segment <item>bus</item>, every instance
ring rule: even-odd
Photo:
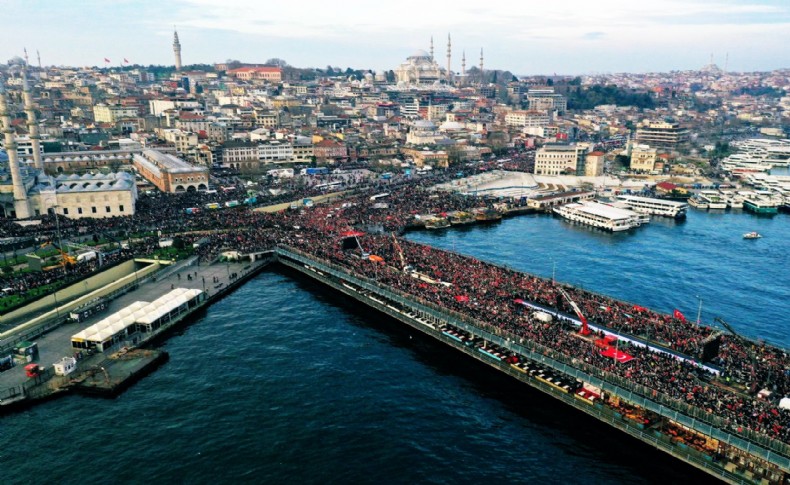
[[[386,192],[378,194],[377,194],[370,197],[370,200],[373,201],[384,198],[390,195],[390,193]]]
[[[342,188],[342,182],[337,181],[339,182],[332,182],[323,184],[319,184],[314,187],[318,190],[325,191],[337,190],[341,188]]]

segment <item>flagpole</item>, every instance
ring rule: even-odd
[[[697,318],[697,325],[699,326],[701,322],[701,313],[703,300],[702,299],[699,295],[696,295],[696,297],[699,301],[698,313]]]

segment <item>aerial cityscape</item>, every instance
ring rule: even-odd
[[[775,1],[659,2],[646,7],[614,2],[531,6],[523,12],[465,2],[428,6],[412,2],[380,6],[356,1],[336,10],[318,4],[265,6],[246,1],[81,2],[79,13],[66,4],[12,1],[1,10],[19,21],[0,34],[0,440],[6,483],[73,482],[88,468],[115,482],[176,481],[478,482],[482,480],[643,483],[717,479],[729,483],[790,484],[790,335],[784,321],[790,309],[786,258],[790,244],[790,5]],[[47,450],[48,467],[24,451]]]

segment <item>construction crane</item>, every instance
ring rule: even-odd
[[[402,269],[405,272],[410,272],[413,268],[407,264],[404,256],[402,248],[398,242],[394,232],[392,234],[393,244],[395,248],[398,253],[401,263]]]
[[[52,241],[47,241],[40,245],[38,249],[42,249],[46,247],[51,245],[57,250],[61,257],[61,261],[58,265],[60,266],[73,265],[77,264],[77,260],[67,252],[60,247]]]
[[[561,286],[557,286],[558,290],[562,295],[569,303],[572,308],[581,321],[582,325],[581,334],[586,336],[591,333],[586,319],[578,306],[571,298],[568,294]]]
[[[750,375],[752,383],[752,388],[749,390],[753,393],[756,392],[758,384],[756,377],[756,358],[753,351],[751,349],[751,343],[739,334],[725,321],[719,317],[714,317],[714,321],[720,324],[734,336],[736,341],[743,347],[745,353],[749,356],[751,363]]]

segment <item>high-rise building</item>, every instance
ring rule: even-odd
[[[640,143],[647,144],[652,147],[668,149],[675,149],[687,143],[689,138],[689,133],[687,129],[674,122],[647,122],[642,124],[637,128],[636,135],[636,141]]]
[[[181,50],[181,46],[178,35],[176,30],[174,28],[174,35],[173,48],[175,59],[175,68],[180,71],[182,69]]]

